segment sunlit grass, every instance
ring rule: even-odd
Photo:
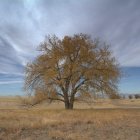
[[[17,107],[17,103],[21,103],[15,99],[13,101],[9,99],[1,100],[1,104],[5,102],[8,102],[7,106],[1,106],[0,105],[0,138],[9,140],[14,139],[20,139],[20,135],[25,137],[24,131],[30,140],[35,139],[36,135],[42,139],[43,135],[53,139],[62,138],[68,140],[86,140],[84,139],[92,140],[96,131],[97,135],[105,136],[107,131],[114,131],[106,135],[110,136],[113,135],[117,135],[123,139],[125,137],[129,138],[132,134],[133,138],[140,136],[137,134],[140,129],[139,125],[140,123],[140,109],[138,108],[126,109],[118,107],[111,102],[113,101],[105,100],[99,100],[95,105],[95,103],[91,106],[84,103],[75,103],[75,110],[65,110],[62,104],[57,102],[52,104],[44,104],[36,106],[32,108],[26,108],[22,106]],[[135,100],[132,102],[129,100],[122,101],[118,101],[120,105],[132,105],[139,106],[139,100]],[[126,136],[123,132],[125,130],[130,130],[130,136]],[[117,134],[112,133],[116,131]],[[135,132],[136,132],[136,136],[134,137]],[[9,103],[8,101],[12,101]]]

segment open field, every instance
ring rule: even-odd
[[[4,98],[0,98],[0,140],[140,140],[140,100],[98,100],[92,104],[78,103],[74,104],[76,109],[72,110],[64,110],[63,106],[64,105],[58,102],[49,105],[45,103],[35,107],[31,108],[26,108],[23,106],[21,106],[20,100],[17,98],[6,98],[2,97]]]

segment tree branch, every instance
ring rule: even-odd
[[[76,94],[77,91],[79,87],[81,87],[84,83],[85,85],[85,82],[89,80],[86,79],[84,80],[83,80],[80,84],[76,86],[73,92],[73,94]]]
[[[48,97],[48,99],[53,100],[58,100],[64,102],[66,102],[62,99],[56,98]]]

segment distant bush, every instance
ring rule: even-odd
[[[110,99],[121,99],[121,96],[119,94],[115,93],[115,94],[110,95]]]
[[[128,96],[129,99],[133,99],[133,96],[131,95]]]
[[[134,95],[135,99],[139,99],[140,98],[140,94],[136,94]]]
[[[126,96],[124,95],[123,94],[122,99],[126,99]]]

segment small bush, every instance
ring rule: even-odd
[[[136,94],[134,95],[135,99],[139,99],[140,98],[140,94]]]
[[[133,96],[131,95],[128,96],[129,99],[133,99]]]

